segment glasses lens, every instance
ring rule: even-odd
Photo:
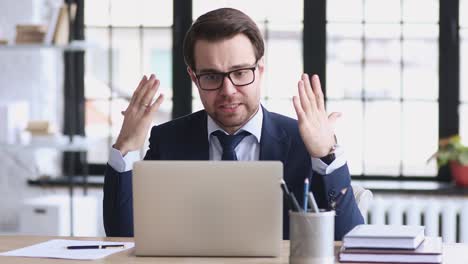
[[[199,80],[201,88],[206,89],[218,89],[221,84],[223,80],[223,74],[213,73],[209,73],[211,74],[207,74],[200,76]]]
[[[253,82],[254,78],[254,71],[251,69],[242,69],[235,71],[231,72],[229,76],[232,81],[234,85],[236,85],[240,86],[249,84]]]

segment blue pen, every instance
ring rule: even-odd
[[[303,200],[304,212],[307,212],[308,204],[309,185],[309,180],[307,177],[304,182],[304,189]]]

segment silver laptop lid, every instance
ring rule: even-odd
[[[248,162],[210,161],[141,161],[134,164],[133,176],[134,228],[136,255],[155,256],[279,256],[282,237],[282,224],[283,202],[280,184],[283,173],[282,163],[275,161]]]

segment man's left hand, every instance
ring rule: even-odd
[[[302,74],[301,80],[298,83],[298,88],[299,96],[294,96],[293,99],[294,106],[297,114],[300,133],[302,138],[309,153],[312,157],[319,158],[323,157],[329,154],[333,147],[336,143],[334,133],[335,123],[342,113],[334,112],[329,115],[327,115],[325,108],[324,96],[321,87],[320,81],[318,75],[313,75],[310,81],[308,74]]]

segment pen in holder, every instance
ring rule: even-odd
[[[290,251],[289,264],[334,264],[334,223],[335,211],[321,211],[316,213],[306,212],[297,212],[289,211],[290,247]]]

